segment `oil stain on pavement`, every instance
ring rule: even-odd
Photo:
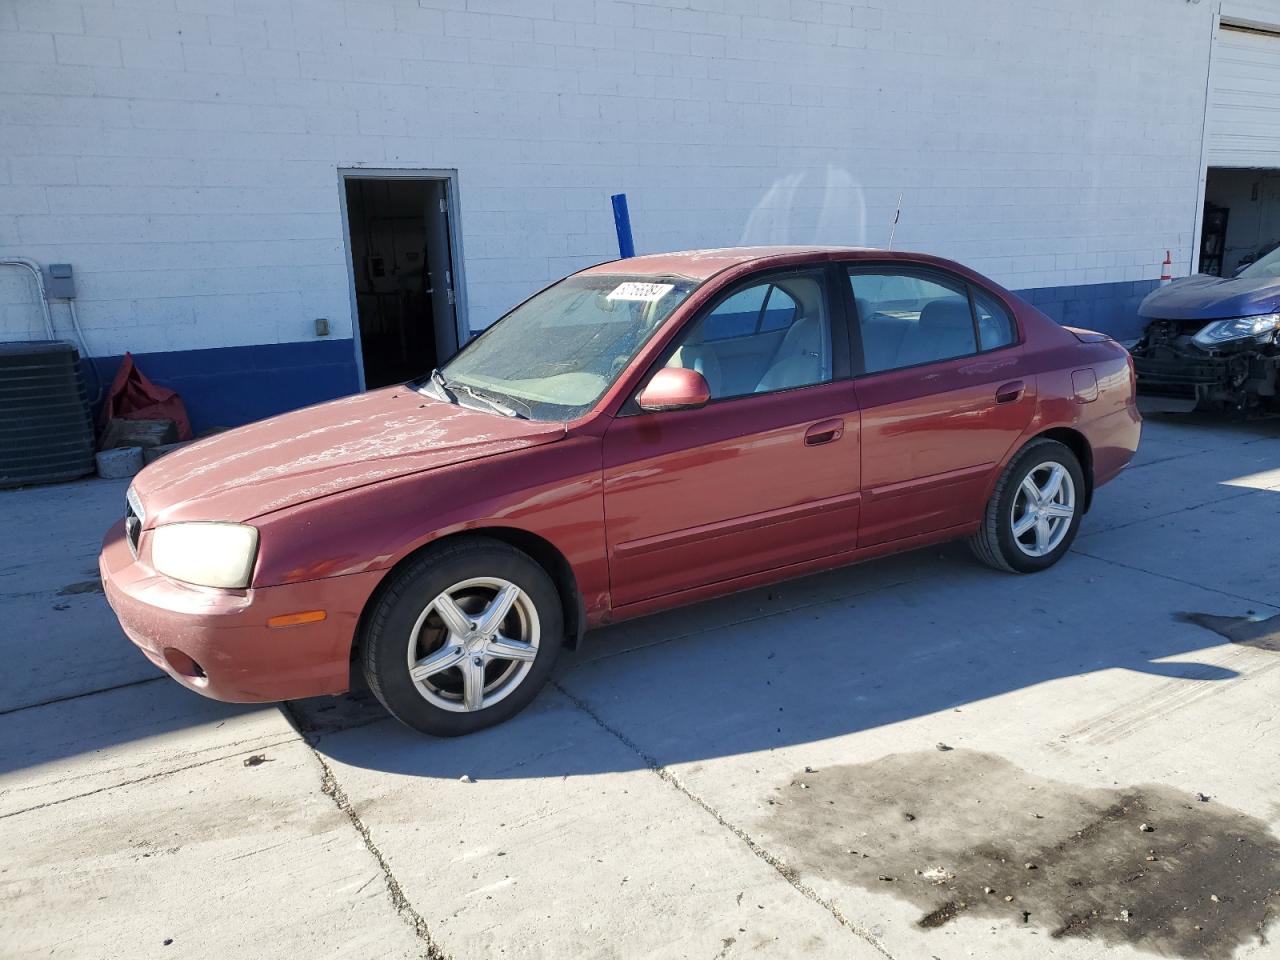
[[[962,915],[1039,925],[1056,937],[1089,937],[1188,958],[1226,959],[1243,943],[1266,941],[1266,925],[1280,915],[1280,842],[1263,821],[1224,806],[1205,794],[1187,794],[1159,784],[1113,789],[1083,788],[1035,776],[996,756],[975,751],[941,750],[890,755],[872,763],[807,770],[777,792],[761,828],[791,870],[898,896],[919,907],[921,928],[939,927]]]
[[[56,592],[58,596],[69,596],[90,593],[103,593],[103,588],[100,579],[96,579],[76,582],[66,585]]]
[[[1236,644],[1273,652],[1280,652],[1280,615],[1264,618],[1252,616],[1226,616],[1194,612],[1176,614],[1176,619],[1197,625],[1214,632]]]

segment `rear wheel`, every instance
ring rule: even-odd
[[[988,565],[1008,572],[1029,573],[1049,568],[1066,553],[1077,533],[1083,510],[1085,487],[1083,472],[1075,454],[1063,443],[1045,438],[1029,442],[1005,469],[988,503],[981,528],[970,538],[969,543],[976,556]]]
[[[550,673],[563,639],[563,617],[557,589],[544,569],[524,553],[498,541],[476,538],[430,550],[393,577],[374,604],[361,641],[362,666],[370,688],[391,714],[416,730],[442,736],[455,736],[479,730],[510,718],[530,703]]]

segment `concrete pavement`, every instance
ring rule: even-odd
[[[1072,554],[1050,572],[1020,579],[978,567],[961,547],[933,548],[600,630],[560,663],[552,685],[523,716],[461,741],[426,740],[385,719],[366,693],[257,709],[207,702],[161,677],[126,643],[93,585],[96,540],[121,509],[123,485],[96,481],[0,494],[9,534],[0,545],[1,650],[10,669],[0,674],[0,938],[7,956],[180,956],[721,957],[924,957],[1274,957],[1280,902],[1280,770],[1275,766],[1280,643],[1267,618],[1280,614],[1280,425],[1149,419],[1137,463],[1097,497]]]

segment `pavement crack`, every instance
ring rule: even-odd
[[[746,831],[728,819],[709,802],[691,790],[672,772],[621,731],[607,722],[582,699],[568,690],[555,677],[547,681],[601,728],[620,742],[633,753],[659,778],[709,815],[745,845],[751,853],[768,865],[793,888],[807,899],[825,909],[844,928],[867,943],[888,960],[894,960],[892,955],[878,938],[866,927],[850,919],[830,900],[824,897],[801,879],[795,870],[752,838]]]
[[[158,779],[225,760],[245,751],[233,751],[218,756],[128,780],[115,782],[92,790],[0,814],[1,820],[44,809],[125,787]],[[298,737],[294,736],[271,743],[257,745],[253,749],[260,750],[299,741]]]
[[[1228,495],[1204,502],[1190,505],[1162,513],[1153,514],[1125,522],[1090,530],[1080,535],[1082,539],[1116,531],[1137,525],[1167,518],[1240,499],[1265,493],[1275,494],[1276,490],[1250,488],[1237,493]]]
[[[1201,583],[1150,570],[1131,564],[1090,553],[1075,546],[1071,552],[1075,554],[1113,565],[1202,590],[1215,593],[1254,605],[1263,606],[1275,609],[1274,605],[1269,601],[1241,594],[1237,594],[1205,583]]]
[[[12,793],[16,794],[24,790],[37,789],[49,789],[74,784],[87,779],[99,779],[137,769],[140,764],[134,763],[127,763],[119,766],[108,766],[91,770],[89,773],[71,773],[33,784],[15,787],[8,791],[0,791],[4,794]],[[255,749],[275,746],[280,744],[274,741],[263,743],[263,735],[255,735],[196,750],[183,751],[181,757],[193,759],[218,751],[219,757],[234,756],[224,751],[253,743]],[[191,768],[189,763],[183,769]]]
[[[409,900],[385,857],[373,839],[369,829],[354,808],[325,757],[318,752],[310,740],[306,740],[311,753],[321,770],[321,792],[330,798],[339,811],[345,815],[361,839],[366,849],[374,859],[382,875],[389,899],[397,915],[410,926],[426,947],[425,960],[450,960],[449,956],[433,939],[425,919]],[[302,729],[301,720],[294,714],[292,705],[286,702],[280,707],[296,728]]]
[[[234,862],[251,857],[260,855],[269,851],[274,850],[296,841],[292,838],[280,842],[260,847],[257,847],[245,853],[229,858],[228,862]]]
[[[64,702],[155,682],[161,680],[169,679],[164,674],[156,676],[122,683],[92,690],[47,699],[42,701],[21,705],[0,710],[0,716],[4,716],[22,711]]]

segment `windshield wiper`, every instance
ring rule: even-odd
[[[433,368],[428,379],[450,403],[461,406],[457,393],[462,392],[485,405],[501,415],[513,418],[529,419],[529,417],[510,406],[492,397],[477,391],[468,385],[457,382],[448,381],[439,368]]]
[[[439,389],[447,401],[455,405],[460,405],[457,397],[451,390],[445,377],[438,367],[432,369],[429,378]]]
[[[501,415],[512,418],[529,419],[524,414],[496,399],[485,394],[480,393],[467,385],[455,382],[454,387],[466,393],[473,398],[482,402]]]

